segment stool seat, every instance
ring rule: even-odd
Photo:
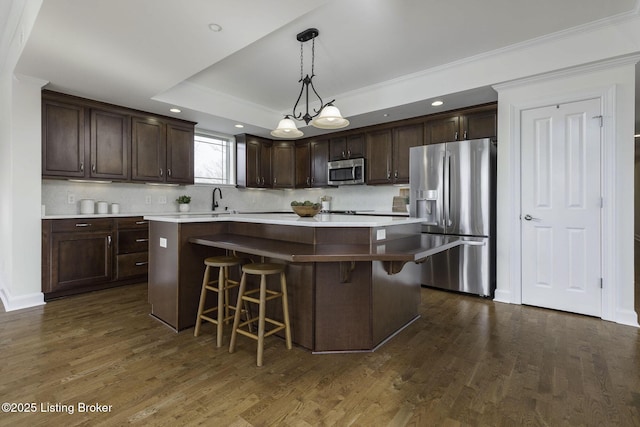
[[[235,310],[237,306],[229,304],[229,290],[239,286],[239,282],[229,278],[229,268],[235,266],[242,264],[245,260],[241,258],[233,256],[215,256],[208,257],[203,261],[206,267],[204,274],[194,333],[194,336],[198,336],[202,320],[217,325],[217,332],[216,343],[217,347],[222,347],[223,324],[229,321],[235,317],[230,313],[230,310]],[[205,308],[208,290],[217,294],[217,305],[210,308]],[[217,280],[210,280],[210,268],[219,268],[219,272]]]
[[[259,275],[269,275],[284,272],[285,266],[281,264],[269,263],[257,263],[244,265],[243,264],[242,271],[248,274]]]
[[[291,330],[289,320],[287,289],[285,273],[286,265],[271,263],[253,263],[242,266],[242,274],[239,286],[237,302],[229,349],[230,353],[234,353],[237,335],[240,334],[258,341],[257,352],[257,366],[262,366],[263,360],[264,338],[283,330],[285,331],[286,349],[292,349]],[[266,317],[266,302],[277,298],[281,298],[283,321]],[[240,324],[240,308],[242,303],[252,303],[258,305],[259,312],[258,317],[251,317]],[[280,292],[266,288],[266,275],[278,274],[280,278]],[[247,275],[260,275],[260,287],[246,292]],[[252,324],[258,322],[257,334],[251,330]],[[271,324],[272,328],[266,332],[265,323]],[[248,331],[243,329],[246,325],[249,329]]]
[[[208,266],[215,267],[228,267],[237,265],[241,263],[242,259],[234,256],[215,256],[213,257],[209,257],[204,260],[204,264]]]

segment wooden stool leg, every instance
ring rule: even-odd
[[[205,302],[206,298],[206,285],[209,283],[210,267],[206,266],[205,270],[204,275],[201,293],[197,314],[196,325],[195,324],[194,337],[198,337],[201,324],[201,316],[204,309]]]
[[[225,273],[225,278],[224,276],[225,284],[224,292],[225,294],[225,303],[224,318],[227,319],[229,315],[230,309],[229,305],[230,299],[230,294],[229,290],[227,286],[229,277],[229,274],[228,267],[224,267]],[[229,321],[225,320],[225,324],[229,323],[227,322]]]
[[[218,283],[217,308],[217,347],[221,347],[222,343],[224,311],[225,300],[224,295],[224,289],[225,283],[224,279],[225,275],[224,273],[225,267],[220,266],[219,269]]]
[[[261,275],[260,285],[259,308],[258,335],[257,362],[257,366],[262,366],[263,358],[264,340],[265,328],[266,306],[266,275]]]
[[[234,315],[234,320],[230,342],[229,352],[232,353],[234,352],[237,335],[237,329],[240,322],[240,318],[242,303],[243,302],[242,298],[245,291],[246,283],[246,275],[243,271],[240,282],[238,293],[236,309]]]
[[[283,314],[285,327],[286,347],[289,351],[292,347],[291,331],[289,319],[289,314],[288,301],[286,279],[285,274],[283,271],[280,275],[281,281],[282,303]]]

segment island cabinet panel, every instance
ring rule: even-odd
[[[194,245],[188,242],[189,237],[208,234],[220,234],[226,232],[226,223],[178,224],[152,221],[149,230],[149,270],[148,281],[149,289],[148,298],[151,305],[151,314],[173,328],[179,331],[193,326],[195,323],[204,271],[204,259],[210,256],[221,255],[225,254],[225,250]],[[232,269],[231,274],[233,278],[239,279],[239,270]]]
[[[365,262],[342,263],[331,262],[329,263],[316,263],[315,316],[315,351],[362,350],[373,348],[373,334],[371,320],[371,262]],[[348,277],[342,277],[348,269]]]

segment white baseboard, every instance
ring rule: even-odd
[[[12,296],[6,289],[2,288],[0,291],[0,299],[3,305],[6,312],[27,308],[33,307],[45,304],[44,298],[44,294],[42,292],[38,292],[30,294],[17,296]]]
[[[632,310],[617,310],[616,315],[615,322],[621,324],[627,325],[629,326],[640,327],[638,323],[638,317],[636,312]]]
[[[511,293],[512,292],[503,290],[497,289],[496,288],[493,301],[496,302],[508,303],[512,303],[511,298]]]

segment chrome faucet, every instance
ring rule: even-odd
[[[215,211],[218,206],[219,206],[217,200],[216,202],[216,198],[215,194],[217,189],[219,196],[219,198],[222,199],[222,196],[221,189],[217,187],[213,189],[212,200],[212,210]]]

